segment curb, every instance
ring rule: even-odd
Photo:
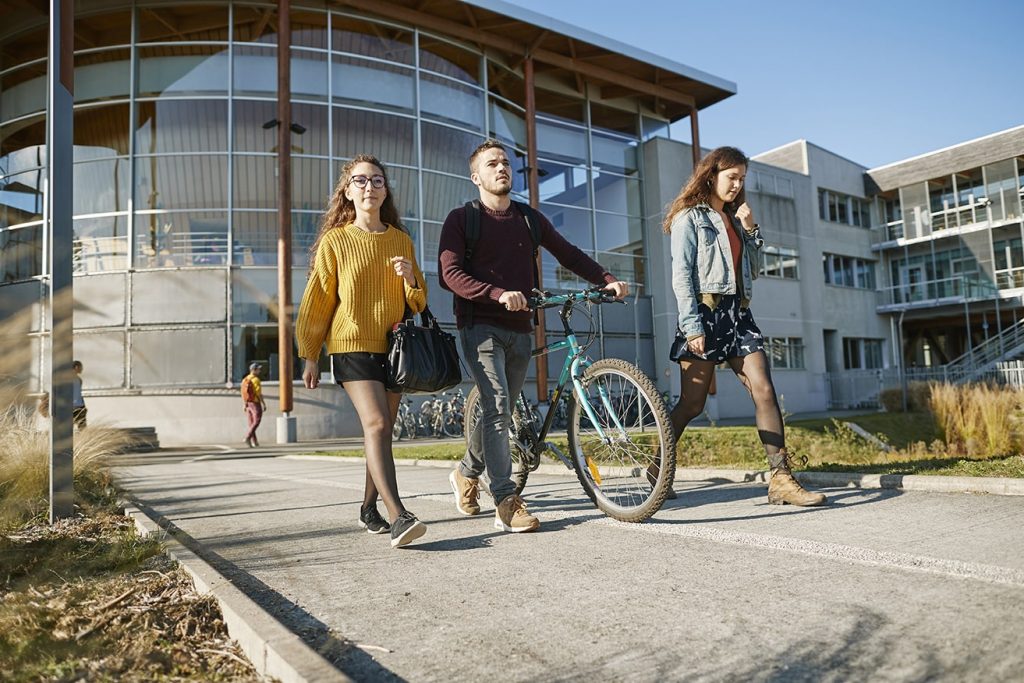
[[[818,487],[880,489],[941,493],[969,493],[1012,496],[1024,496],[1024,479],[992,477],[937,476],[919,475],[845,473],[802,471],[793,474],[802,483]],[[699,482],[704,481],[717,481],[733,483],[761,483],[767,485],[769,472],[762,470],[711,469],[676,467],[675,481]],[[396,458],[396,462],[424,467],[453,468],[458,461],[409,459]],[[308,454],[280,456],[289,459],[329,460],[355,462],[363,462],[364,458],[347,456],[334,456]],[[564,466],[556,464],[541,464],[537,472],[550,475],[573,475]]]
[[[229,635],[236,641],[261,675],[278,679],[283,683],[349,683],[350,679],[257,604],[205,561],[175,538],[166,528],[168,521],[159,516],[155,519],[132,503],[124,503],[124,514],[132,519],[141,535],[157,537],[163,544],[165,553],[180,564],[191,577],[199,595],[212,593],[220,606]]]

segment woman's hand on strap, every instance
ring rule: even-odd
[[[403,278],[410,287],[416,287],[417,285],[411,260],[401,256],[393,256],[390,260],[391,264],[395,270],[396,274]]]

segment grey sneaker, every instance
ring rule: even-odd
[[[426,531],[426,525],[419,521],[413,513],[406,511],[399,515],[391,526],[391,544],[393,548],[401,547],[410,543],[423,535]]]
[[[360,508],[359,522],[359,526],[366,529],[368,534],[381,534],[390,531],[391,527],[378,512],[376,505]]]

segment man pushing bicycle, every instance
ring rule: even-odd
[[[494,140],[485,140],[469,157],[470,178],[479,190],[479,199],[449,212],[440,235],[438,272],[442,286],[454,293],[456,319],[464,357],[479,391],[482,415],[469,437],[466,455],[449,477],[458,511],[466,516],[479,514],[479,478],[486,470],[496,508],[494,528],[515,533],[537,530],[539,523],[527,510],[511,479],[512,465],[508,433],[513,405],[526,379],[532,344],[533,316],[526,297],[538,285],[537,252],[543,246],[560,264],[591,283],[604,285],[619,300],[628,295],[628,283],[620,281],[557,232],[548,219],[527,205],[511,201],[512,169],[504,145]]]

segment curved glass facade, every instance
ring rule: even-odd
[[[275,310],[277,230],[276,163],[276,6],[246,3],[160,4],[76,3],[74,143],[74,239],[76,355],[88,360],[90,390],[173,390],[177,387],[219,387],[238,382],[252,360],[267,361],[271,381],[277,379]],[[402,217],[417,243],[423,271],[434,274],[440,226],[450,209],[476,196],[466,164],[470,151],[489,135],[508,143],[516,173],[515,193],[525,202],[526,128],[522,69],[453,39],[358,14],[299,7],[292,13],[292,117],[305,131],[292,134],[292,201],[295,304],[303,292],[308,249],[341,163],[359,152],[371,152],[388,164]],[[644,284],[646,265],[639,112],[590,101],[542,75],[537,77],[537,129],[541,208],[563,234],[623,279]],[[45,190],[46,23],[1,36],[0,89],[0,283],[23,283],[44,278],[43,194]],[[632,359],[636,325],[632,315],[620,325],[606,318],[602,340],[612,344],[619,334]],[[543,278],[548,288],[575,286],[576,278],[545,256]]]

